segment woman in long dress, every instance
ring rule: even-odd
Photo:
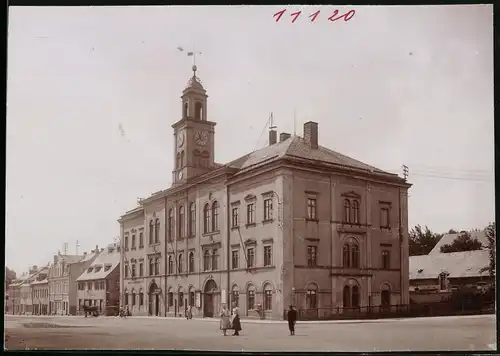
[[[239,313],[239,308],[237,307],[235,303],[233,303],[232,318],[232,322],[231,320],[232,327],[234,330],[233,336],[238,336],[240,331],[242,330],[241,325]]]
[[[223,332],[223,335],[226,336],[226,331],[231,328],[231,322],[230,318],[231,316],[231,312],[227,308],[225,304],[223,304],[222,307],[220,314],[221,321],[220,322],[220,328]]]

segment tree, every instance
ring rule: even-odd
[[[448,232],[448,234],[456,234],[459,232],[453,229],[450,229]]]
[[[416,225],[409,233],[409,255],[412,256],[423,255],[427,255],[436,245],[442,237],[442,234],[433,233],[426,225],[423,231],[421,225]]]
[[[11,284],[14,279],[15,281],[16,277],[16,273],[12,270],[11,270],[7,267],[5,267],[5,287],[6,287]],[[8,288],[5,288],[5,289],[6,290]]]
[[[493,222],[488,225],[485,229],[485,233],[487,240],[488,241],[486,246],[489,250],[489,266],[486,267],[482,269],[482,272],[487,271],[488,271],[490,276],[493,277],[495,276],[495,260],[496,256],[495,255],[496,251],[495,247],[496,241],[496,226],[495,222]]]
[[[477,238],[473,238],[470,233],[466,231],[462,231],[453,241],[451,244],[446,244],[440,247],[440,251],[443,253],[447,253],[467,251],[479,250],[483,247],[481,242]]]

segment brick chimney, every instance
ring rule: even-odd
[[[282,142],[286,140],[291,137],[291,134],[283,132],[280,135],[280,142]]]
[[[277,131],[275,129],[271,129],[269,132],[269,144],[270,146],[276,144],[277,142]]]
[[[304,139],[307,144],[312,148],[317,149],[318,147],[318,124],[317,122],[309,121],[304,124]]]
[[[96,247],[94,251],[94,252],[98,253],[96,252],[99,252],[99,248],[97,244]]]

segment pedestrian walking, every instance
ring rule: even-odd
[[[231,319],[230,321],[231,316],[231,312],[227,308],[226,304],[222,304],[222,309],[220,313],[220,319],[221,317],[220,324],[220,328],[223,332],[223,335],[226,336],[226,331],[231,328]]]
[[[240,331],[242,330],[241,325],[239,313],[239,308],[235,305],[237,304],[233,303],[232,315],[231,324],[234,331],[233,336],[238,336]]]
[[[186,319],[192,319],[192,307],[190,306],[188,306],[186,310]]]
[[[290,332],[290,335],[295,335],[295,326],[297,318],[297,312],[294,308],[293,305],[290,305],[289,308],[287,315],[288,324]]]

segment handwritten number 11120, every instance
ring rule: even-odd
[[[346,13],[339,16],[338,17],[339,11],[340,10],[335,10],[332,15],[327,19],[332,22],[333,22],[343,18],[345,22],[349,21],[355,14],[355,10],[351,10]],[[276,22],[280,21],[280,20],[283,15],[283,14],[288,10],[284,9],[274,14],[273,17],[274,17]],[[292,18],[292,23],[296,23],[295,22],[301,14],[302,12],[303,11],[299,11],[289,14]],[[314,22],[318,17],[320,13],[320,10],[319,10],[308,16],[311,20],[311,22]]]

